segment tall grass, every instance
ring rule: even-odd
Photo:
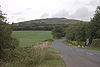
[[[44,42],[46,43],[42,43],[40,44],[35,46],[23,47],[18,48],[13,51],[12,52],[13,56],[10,56],[9,58],[10,60],[5,62],[4,61],[1,67],[64,67],[65,66],[60,56],[57,51],[55,51],[52,47],[48,45],[48,42]]]

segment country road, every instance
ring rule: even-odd
[[[66,65],[66,67],[100,67],[100,51],[90,50],[78,48],[74,46],[67,46],[63,43],[64,39],[58,39],[60,40],[56,40],[52,43],[53,47],[57,49],[61,54],[64,61]]]

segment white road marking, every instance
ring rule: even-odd
[[[91,55],[95,55],[92,53],[86,52],[86,54]]]

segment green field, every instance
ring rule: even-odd
[[[20,46],[27,46],[36,44],[41,42],[42,41],[50,39],[52,39],[51,31],[13,31],[13,36],[19,40],[20,42]]]

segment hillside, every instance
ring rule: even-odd
[[[61,27],[61,25],[66,27],[66,25],[71,24],[80,23],[78,22],[83,22],[83,21],[71,19],[61,18],[48,18],[46,19],[39,19],[35,20],[25,21],[17,23],[13,23],[12,26],[13,24],[13,30],[52,30],[55,25],[60,25]]]
[[[42,23],[45,24],[43,23],[48,24],[68,24],[81,22],[83,21],[71,19],[61,18],[47,18],[45,19],[39,19],[27,21],[20,22],[18,23],[25,24],[29,24],[38,23]]]

